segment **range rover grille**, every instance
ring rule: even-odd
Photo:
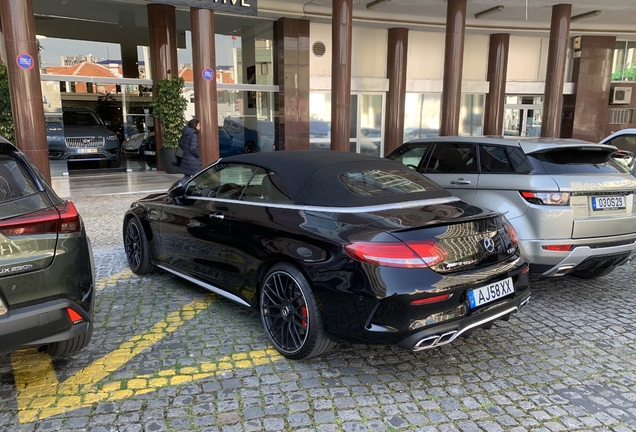
[[[65,139],[66,145],[68,147],[76,148],[80,148],[99,147],[104,145],[104,137],[71,137]]]

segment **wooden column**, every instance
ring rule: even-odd
[[[545,91],[542,123],[541,130],[541,137],[552,137],[559,138],[560,132],[563,104],[563,90],[565,78],[565,71],[571,12],[571,4],[560,4],[552,6],[552,14],[547,66]]]
[[[466,0],[448,0],[447,5],[447,12],[444,67],[443,89],[441,109],[441,117],[440,136],[446,136],[457,135],[459,128],[459,119],[461,103],[461,92],[466,14]]]
[[[51,179],[42,100],[42,94],[34,18],[31,0],[0,0],[0,14],[6,49],[6,61],[7,65],[16,144],[38,168],[47,180]]]
[[[507,76],[507,70],[510,34],[491,34],[490,39],[487,78],[489,82],[489,92],[486,96],[484,119],[484,126],[483,135],[503,135],[503,125],[505,98],[505,91]]]
[[[275,24],[274,31],[274,81],[280,87],[275,99],[275,109],[278,114],[276,121],[276,150],[309,150],[309,26],[309,21],[290,18],[281,18]]]
[[[352,0],[333,0],[332,25],[332,39],[333,51],[332,55],[331,112],[331,150],[350,151],[350,147],[351,87],[351,58],[352,36]]]
[[[191,8],[190,13],[192,38],[195,114],[201,125],[199,136],[199,142],[203,166],[207,166],[219,159],[218,122],[217,91],[216,74],[215,41],[214,11],[206,9]]]
[[[408,29],[404,28],[390,28],[388,34],[387,65],[387,77],[389,80],[389,88],[386,101],[386,114],[385,137],[384,153],[387,154],[401,145],[404,139],[404,123],[408,51]]]
[[[176,18],[174,6],[159,4],[150,4],[147,6],[148,14],[148,18],[150,45],[150,66],[153,82],[169,78],[173,74],[178,74],[176,30]],[[163,147],[163,136],[159,119],[155,119],[155,131],[156,147],[157,151]],[[157,157],[157,168],[162,170],[159,157]],[[156,88],[153,88],[153,92],[156,97]]]

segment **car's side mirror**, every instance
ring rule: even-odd
[[[169,189],[168,194],[171,198],[179,198],[184,196],[186,192],[186,189],[184,185],[180,183],[178,183]]]

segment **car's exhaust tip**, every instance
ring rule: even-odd
[[[45,345],[41,345],[37,347],[37,351],[40,353],[45,353],[49,351],[50,347],[51,346],[47,344]]]

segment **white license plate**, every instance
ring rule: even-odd
[[[156,152],[154,151],[144,151],[144,154],[147,155],[156,155]]]
[[[624,196],[606,196],[602,197],[591,197],[593,210],[604,210],[625,209],[626,205],[625,198]]]
[[[501,281],[490,284],[490,285],[467,291],[471,309],[475,308],[511,294],[514,293],[514,286],[511,278],[508,278]]]
[[[98,149],[94,148],[76,148],[76,153],[80,154],[87,153],[96,153]]]

